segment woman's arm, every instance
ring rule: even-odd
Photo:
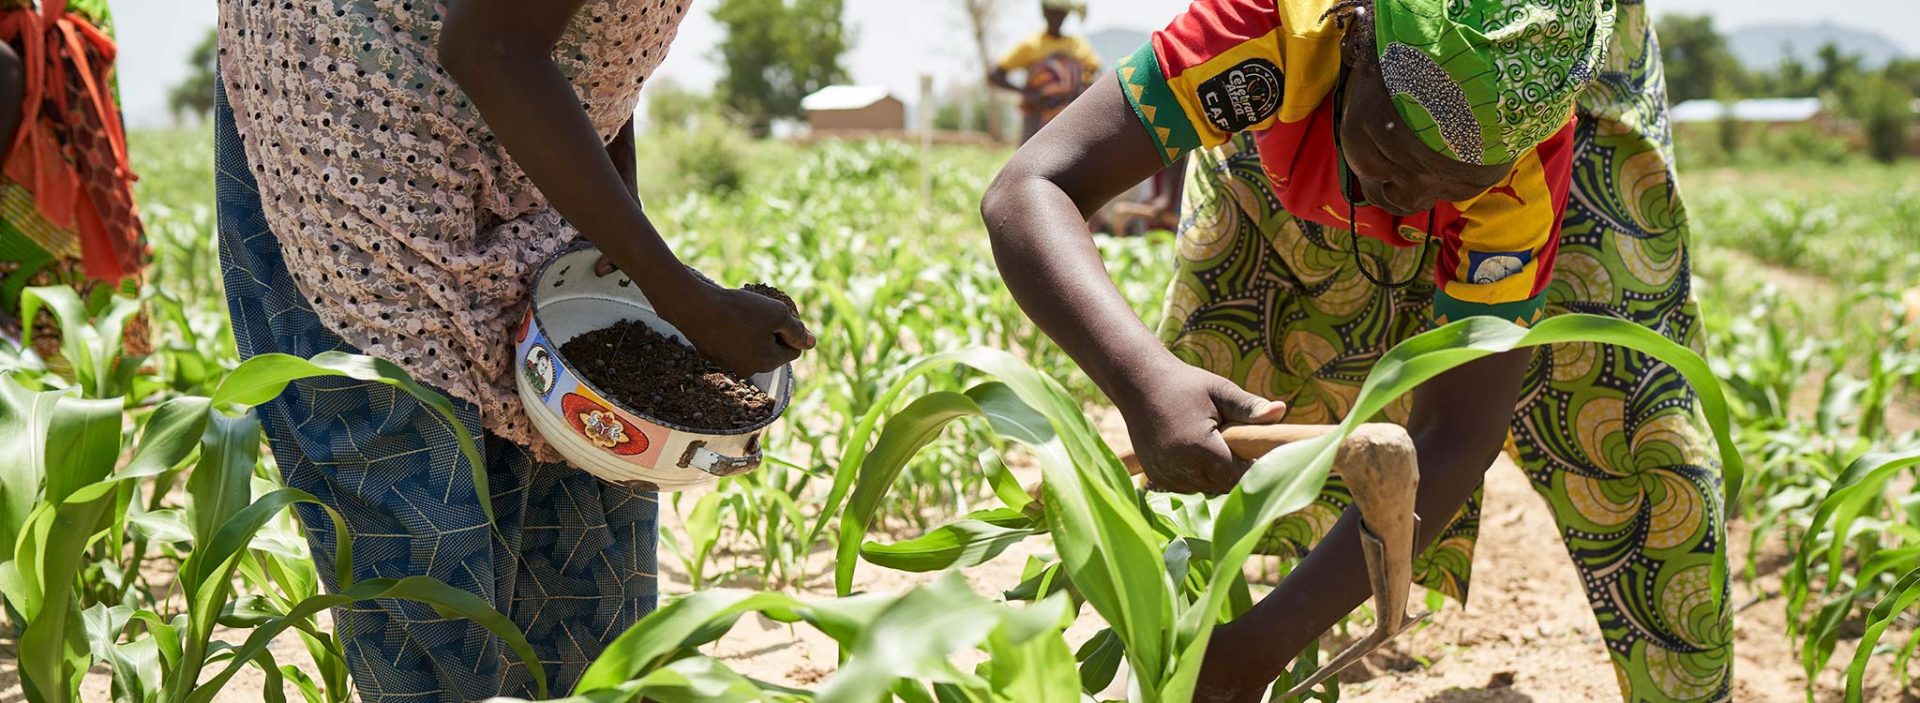
[[[562,71],[550,60],[553,47],[584,0],[522,2],[515,0],[452,0],[439,42],[440,62],[476,106],[495,135],[555,209],[643,289],[662,315],[688,336],[701,351],[735,372],[754,373],[775,369],[813,345],[812,337],[782,303],[750,292],[725,289],[703,282],[680,262],[649,221]]]
[[[1010,79],[1008,70],[1002,67],[995,67],[988,74],[987,80],[990,85],[1007,90],[1014,91],[1019,91],[1024,90],[1019,86],[1015,85]]]
[[[1285,408],[1243,391],[1225,379],[1180,362],[1147,329],[1112,282],[1090,235],[1085,219],[1107,201],[1163,168],[1155,146],[1122,94],[1117,80],[1102,80],[1026,143],[996,178],[983,199],[982,210],[1003,279],[1023,310],[1080,365],[1123,413],[1144,469],[1157,488],[1185,492],[1230,490],[1245,467],[1230,454],[1217,429],[1223,424],[1278,422]]]
[[[605,148],[628,191],[638,198],[636,139],[634,120],[630,118]]]

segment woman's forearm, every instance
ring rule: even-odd
[[[1114,285],[1086,226],[1086,216],[1118,193],[1161,168],[1150,141],[1124,101],[1116,81],[1104,81],[1091,90],[1025,146],[989,188],[981,204],[996,260],[1009,291],[1032,320],[1065,350],[1118,405],[1128,402],[1136,379],[1171,358]],[[1093,153],[1103,155],[1098,167],[1090,167]]]
[[[636,139],[634,119],[629,119],[606,147],[607,152],[630,194],[638,198]]]
[[[557,37],[574,8],[498,10],[479,0],[468,0],[451,12],[443,31],[440,60],[484,118],[494,134],[553,207],[658,302],[691,284],[691,276],[647,219],[630,186],[588,116],[572,86],[550,57],[552,40],[546,33],[521,27],[509,32],[492,25],[517,12],[524,14],[544,13],[540,21],[562,14],[551,36]],[[470,8],[464,17],[458,9]]]

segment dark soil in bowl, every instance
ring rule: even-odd
[[[632,410],[653,418],[700,431],[724,432],[755,425],[773,415],[778,401],[743,378],[729,374],[691,348],[634,320],[579,335],[561,346],[561,352],[577,374]]]

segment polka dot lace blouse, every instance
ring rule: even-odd
[[[477,405],[487,430],[552,457],[530,426],[514,393],[511,342],[526,305],[529,279],[542,262],[577,236],[506,153],[436,57],[444,0],[221,0],[220,66],[269,225],[281,246],[290,272],[328,328],[367,353],[392,360],[420,380]],[[610,140],[634,112],[642,83],[664,57],[691,0],[595,0],[581,8],[553,54],[604,140]]]

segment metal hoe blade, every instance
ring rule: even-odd
[[[1414,511],[1419,475],[1411,439],[1402,427],[1384,424],[1363,425],[1343,444],[1335,464],[1345,480],[1360,511],[1362,545],[1375,605],[1376,619],[1374,630],[1346,648],[1312,675],[1275,700],[1289,700],[1347,668],[1432,613],[1407,614],[1415,540],[1420,522]]]

